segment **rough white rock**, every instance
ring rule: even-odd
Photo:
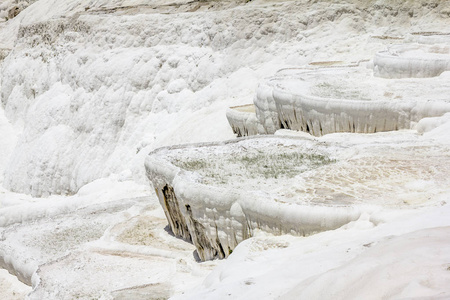
[[[447,283],[450,279],[449,264],[444,262],[449,258],[448,248],[449,220],[448,216],[450,204],[416,212],[399,215],[393,214],[390,221],[380,226],[375,226],[364,217],[337,230],[321,233],[304,239],[287,236],[274,237],[261,234],[240,244],[229,258],[209,275],[202,285],[185,294],[173,298],[178,300],[185,299],[259,299],[264,298],[293,300],[301,298],[316,299],[332,298],[342,300],[352,298],[378,299],[383,298],[447,298],[450,293],[450,289]]]
[[[183,157],[177,157],[176,153],[171,153],[171,148],[165,148],[150,154],[146,161],[146,166],[148,177],[152,182],[170,225],[174,234],[192,242],[196,246],[199,257],[204,260],[227,257],[237,245],[241,241],[253,235],[254,230],[259,229],[275,234],[290,233],[305,235],[324,230],[338,227],[358,217],[358,209],[351,207],[313,206],[303,203],[292,205],[276,199],[266,192],[252,188],[247,188],[230,185],[217,186],[205,184],[196,174],[180,168],[173,164],[175,159],[178,163],[183,163]],[[258,142],[252,143],[252,139],[239,142],[230,141],[225,144],[203,145],[205,152],[212,151],[218,159],[224,160],[227,153],[235,159],[242,154],[231,150],[242,147],[249,149],[254,148]],[[194,145],[178,148],[179,152],[197,152]],[[293,145],[308,144],[311,148],[311,141],[293,141]],[[282,143],[280,139],[270,140],[266,138],[269,144]],[[257,149],[264,151],[264,141]],[[220,173],[227,173],[219,167]],[[323,218],[324,214],[330,218]],[[219,183],[223,179],[218,178]]]
[[[9,274],[7,270],[0,270],[0,296],[2,299],[15,300],[20,300],[24,299],[29,292],[31,292],[31,287],[28,286],[22,283],[13,275]]]

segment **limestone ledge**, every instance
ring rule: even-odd
[[[280,129],[289,129],[307,132],[315,136],[321,136],[329,133],[342,132],[371,133],[406,129],[413,129],[416,123],[424,118],[441,116],[450,111],[450,100],[444,97],[450,90],[448,83],[447,76],[443,74],[439,77],[422,79],[385,79],[373,77],[372,70],[360,68],[327,68],[311,71],[294,71],[290,74],[277,75],[260,84],[254,102],[258,119],[269,135]]]
[[[438,76],[444,72],[450,70],[450,46],[437,44],[430,45],[422,44],[408,44],[406,45],[396,45],[391,47],[387,50],[376,53],[374,60],[374,75],[379,77],[388,78],[425,78]]]
[[[254,104],[245,105],[234,107],[230,107],[226,112],[226,116],[230,125],[237,137],[248,136],[266,133],[262,125],[258,121],[255,111]]]
[[[254,235],[256,229],[275,235],[290,234],[303,236],[318,232],[337,228],[359,217],[361,213],[358,208],[346,205],[339,205],[335,206],[302,204],[282,202],[272,198],[262,191],[247,189],[235,188],[231,186],[213,186],[202,183],[197,174],[180,168],[171,163],[167,156],[172,150],[181,149],[188,151],[199,148],[222,145],[238,144],[244,141],[261,140],[274,140],[274,136],[265,136],[257,138],[250,137],[219,143],[198,144],[161,148],[149,154],[145,164],[147,175],[154,187],[171,229],[175,235],[192,242],[196,247],[201,260],[227,257],[240,242]]]

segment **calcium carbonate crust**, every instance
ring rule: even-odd
[[[190,241],[196,246],[199,257],[203,260],[227,257],[240,242],[252,236],[255,230],[260,229],[266,232],[278,235],[288,233],[296,235],[307,235],[325,230],[337,228],[359,217],[360,211],[356,208],[351,206],[315,205],[285,203],[275,200],[256,190],[252,191],[236,189],[231,186],[218,187],[204,184],[198,180],[198,174],[184,170],[172,164],[165,156],[172,150],[179,149],[190,151],[195,148],[223,145],[238,144],[243,141],[253,141],[252,137],[219,143],[199,144],[164,148],[156,150],[149,154],[145,164],[148,178],[152,182],[173,233],[178,236]],[[258,138],[265,140],[280,140],[270,136]]]
[[[445,96],[450,90],[450,86],[445,76],[421,81],[412,79],[400,81],[372,78],[372,71],[361,68],[334,68],[330,69],[320,69],[312,71],[298,71],[289,75],[275,76],[260,84],[255,100],[256,113],[260,122],[269,134],[278,129],[290,129],[304,131],[316,136],[337,132],[371,133],[404,129],[412,129],[415,124],[423,118],[441,116],[450,110],[450,99]],[[415,93],[411,93],[413,87],[417,87]],[[438,90],[444,93],[438,94]]]
[[[385,23],[398,29],[397,36],[410,31],[410,13],[417,21],[416,30],[441,26],[447,22],[447,17],[440,14],[447,6],[443,1],[410,1],[392,5],[365,3],[353,0],[339,3],[301,1],[277,3],[254,1],[243,4],[238,1],[200,2],[177,1],[177,5],[169,5],[164,1],[149,2],[141,0],[94,1],[84,0],[52,1],[40,0],[27,7],[12,19],[2,24],[0,35],[0,56],[7,56],[2,63],[2,82],[1,101],[7,118],[21,133],[6,170],[3,185],[9,190],[40,197],[55,194],[73,194],[86,184],[99,178],[131,170],[134,179],[145,183],[145,173],[142,166],[145,151],[164,145],[188,142],[192,139],[182,132],[186,127],[193,131],[199,127],[184,120],[201,118],[201,109],[205,115],[236,104],[231,99],[245,97],[256,87],[256,82],[272,71],[275,64],[286,66],[299,65],[327,58],[346,61],[351,56],[340,50],[352,46],[351,59],[367,59],[366,54],[381,50],[382,42],[366,40],[376,24]],[[198,141],[228,139],[231,134],[225,131],[226,119],[218,120],[212,117],[215,131],[195,136]],[[264,131],[273,132],[280,126],[275,110],[257,110],[258,115],[264,114]],[[327,52],[317,52],[316,37]],[[350,33],[344,40],[340,36]]]
[[[374,59],[374,76],[386,78],[421,78],[434,77],[438,76],[444,72],[450,70],[450,46],[437,44],[433,45],[411,44],[404,44],[390,47],[387,51],[376,52]]]
[[[237,137],[256,135],[265,133],[263,126],[259,123],[254,110],[254,105],[243,105],[245,106],[232,107],[226,110],[226,115],[229,123]]]

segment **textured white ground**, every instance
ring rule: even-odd
[[[149,152],[158,147],[183,143],[224,140],[234,138],[225,116],[226,107],[251,103],[259,81],[282,68],[331,61],[350,63],[372,58],[374,53],[393,43],[401,43],[412,32],[446,31],[450,22],[450,3],[445,1],[406,1],[393,5],[378,1],[376,7],[366,1],[319,2],[254,0],[249,3],[179,1],[173,6],[162,0],[150,4],[146,1],[39,0],[22,2],[23,11],[16,17],[0,24],[0,51],[12,50],[1,63],[0,152],[0,265],[33,287],[25,286],[3,270],[0,274],[0,299],[21,299],[30,292],[29,299],[163,299],[174,295],[193,299],[252,298],[342,298],[449,297],[449,194],[432,195],[432,205],[408,212],[392,213],[385,223],[376,226],[364,218],[337,230],[305,238],[257,236],[239,245],[228,260],[198,263],[192,245],[171,236],[158,201],[145,176],[144,161]],[[417,129],[425,134],[416,144],[434,142],[435,151],[448,148],[450,117],[423,121]],[[5,12],[14,2],[1,1],[0,18],[5,19]],[[426,194],[429,183],[412,187]],[[348,135],[330,135],[324,139],[349,139]],[[438,167],[449,169],[449,161]],[[357,139],[371,138],[358,135]],[[398,143],[393,134],[392,143]]]

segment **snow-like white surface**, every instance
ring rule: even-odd
[[[8,162],[8,159],[12,153],[14,147],[17,139],[16,133],[13,127],[4,114],[4,110],[0,107],[0,137],[1,135],[0,142],[0,183],[4,182],[3,181],[3,172]]]
[[[218,261],[198,264],[193,255],[193,246],[172,237],[164,228],[167,223],[145,176],[144,161],[148,153],[156,148],[175,144],[224,140],[234,137],[225,117],[225,108],[252,102],[258,82],[282,68],[305,65],[312,62],[341,61],[343,65],[373,58],[373,54],[400,40],[370,38],[374,36],[406,37],[411,32],[447,31],[449,1],[405,1],[393,3],[352,0],[338,2],[282,1],[254,0],[246,4],[232,1],[177,2],[130,0],[39,0],[20,2],[29,6],[12,19],[4,22],[4,12],[14,3],[4,0],[0,5],[1,98],[0,113],[0,250],[2,259],[8,259],[8,268],[26,282],[31,276],[34,290],[30,297],[35,299],[112,298],[164,297],[180,294],[198,285]],[[251,252],[256,269],[248,268],[236,276],[256,276],[261,270],[275,269],[265,282],[286,283],[291,290],[300,283],[283,276],[276,255],[264,262],[265,251]],[[444,118],[420,121],[424,139],[417,143],[449,142],[449,122]],[[258,291],[251,289],[253,284],[217,284],[224,298],[235,291],[268,297],[277,286],[266,284]],[[0,281],[0,299],[22,298],[30,289],[2,274]],[[365,243],[366,235],[343,235],[334,231],[321,234],[324,246],[338,240],[344,243]],[[310,260],[313,269],[321,270],[320,265],[327,257],[342,262],[331,249],[317,253],[318,260]],[[412,182],[411,193],[426,195],[430,181]],[[285,247],[284,239],[299,241],[314,248],[314,238],[281,237],[281,247]],[[308,259],[294,248],[281,260]],[[203,286],[199,291],[205,299],[217,299],[217,294]],[[333,135],[325,138],[337,142],[349,139],[347,135]],[[428,223],[422,219],[415,219],[415,229],[426,228]],[[252,238],[235,249],[236,254],[248,244],[259,241]],[[406,213],[395,215],[400,229]],[[264,242],[259,249],[274,247],[272,242]],[[400,141],[394,133],[391,142],[394,146]],[[81,231],[84,221],[93,226]],[[435,36],[430,43],[446,41]],[[428,208],[416,209],[418,216]],[[396,234],[394,226],[385,232]],[[158,238],[145,239],[150,233]],[[439,168],[449,166],[444,160]],[[358,137],[370,141],[371,137]]]
[[[60,256],[73,247],[89,241],[93,238],[102,236],[111,220],[106,217],[83,220],[82,210],[88,210],[91,204],[99,210],[108,208],[114,211],[118,205],[121,211],[133,206],[134,202],[130,200],[126,202],[128,198],[134,198],[148,195],[148,188],[131,183],[104,179],[89,185],[96,191],[83,196],[83,190],[76,196],[65,198],[56,196],[40,201],[31,198],[19,200],[15,203],[8,200],[15,196],[10,193],[5,193],[0,199],[2,206],[0,210],[0,228],[2,228],[2,243],[0,244],[1,264],[12,272],[16,272],[19,278],[23,281],[30,283],[31,277],[39,265]],[[53,220],[60,218],[59,224],[63,221],[68,223],[63,225],[61,231],[68,229],[67,240],[60,236],[60,241],[51,241],[50,235],[55,234],[58,222],[49,225]],[[71,222],[67,216],[61,218],[61,215],[72,215],[76,215]],[[90,221],[99,226],[86,226]],[[49,236],[45,238],[45,230],[49,230]],[[76,230],[77,226],[84,229],[80,231]],[[81,213],[82,217],[76,217],[77,213]],[[76,236],[71,237],[70,231]],[[95,230],[92,234],[88,230]],[[38,234],[34,238],[32,234]],[[86,190],[91,187],[86,186]]]
[[[0,297],[3,299],[15,300],[19,300],[24,299],[27,294],[31,291],[31,287],[27,286],[22,283],[14,276],[10,274],[5,269],[0,269]]]
[[[193,254],[194,246],[171,235],[166,229],[167,224],[165,218],[160,215],[160,211],[148,206],[148,197],[140,199],[129,199],[137,203],[131,208],[124,210],[129,204],[125,201],[116,201],[116,205],[120,207],[122,211],[118,214],[114,214],[114,205],[108,205],[105,210],[98,207],[90,212],[91,216],[85,216],[81,209],[75,216],[82,216],[85,220],[80,224],[79,219],[70,225],[71,221],[64,221],[65,228],[57,225],[57,231],[51,232],[43,231],[43,235],[50,241],[57,245],[58,250],[67,249],[67,241],[63,235],[75,230],[82,233],[75,236],[86,242],[90,242],[86,235],[99,229],[102,225],[99,220],[104,222],[108,219],[100,215],[111,214],[110,226],[104,232],[99,240],[85,244],[76,250],[66,251],[66,255],[40,266],[33,278],[34,284],[39,283],[29,299],[72,299],[78,297],[83,298],[118,297],[122,299],[135,299],[135,294],[144,298],[151,297],[167,298],[176,293],[178,294],[196,284],[217,264],[213,262],[199,264]],[[56,223],[46,221],[46,228],[50,229],[61,221],[55,219]],[[61,281],[62,276],[71,280]],[[46,251],[54,248],[46,246]],[[78,217],[70,216],[70,220]],[[89,221],[94,221],[93,227]],[[97,213],[92,217],[92,212]]]
[[[29,299],[73,299],[77,297],[84,299],[104,297],[108,299],[112,297],[132,298],[136,295],[146,296],[157,295],[164,298],[184,291],[193,285],[197,285],[217,262],[198,263],[194,253],[195,247],[185,241],[175,238],[167,229],[167,222],[157,202],[150,193],[147,185],[141,186],[129,181],[121,181],[113,177],[98,180],[84,187],[74,196],[69,197],[53,196],[46,199],[19,199],[0,210],[0,258],[0,265],[15,275],[22,281],[34,287]],[[0,285],[6,291],[24,294],[31,291],[17,283],[9,289],[11,279],[6,278]],[[9,193],[4,196],[7,200],[13,194]]]
[[[448,45],[450,42],[450,33],[445,30],[441,31],[443,32],[415,32],[411,34],[408,34],[405,39],[406,42],[414,43],[427,44],[432,45],[439,44]]]

